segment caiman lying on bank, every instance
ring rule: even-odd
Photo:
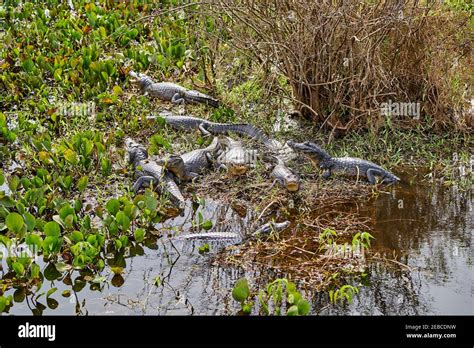
[[[306,153],[312,159],[319,162],[319,167],[324,170],[323,175],[324,178],[329,178],[333,173],[345,175],[346,176],[366,178],[372,185],[377,183],[376,177],[380,177],[382,179],[382,183],[391,184],[401,180],[398,177],[381,167],[369,161],[357,158],[349,157],[332,157],[327,152],[317,145],[308,141],[303,143],[296,143],[292,141],[288,141],[287,144],[294,149]]]
[[[159,117],[163,119],[165,123],[176,129],[199,129],[204,135],[217,134],[225,134],[234,133],[248,136],[249,137],[264,144],[267,148],[276,153],[279,153],[289,157],[293,151],[290,147],[280,144],[277,140],[269,138],[261,129],[249,124],[232,124],[212,122],[198,117],[174,115],[168,112],[164,112],[157,116],[148,116],[147,119],[155,119]]]
[[[142,92],[143,93],[166,101],[170,101],[174,104],[193,103],[205,103],[214,107],[219,107],[219,102],[218,100],[200,92],[194,90],[190,90],[176,84],[168,82],[155,83],[149,76],[131,71],[128,73],[138,85]]]
[[[289,191],[292,192],[298,191],[300,186],[300,177],[288,168],[284,162],[280,157],[273,156],[276,162],[277,162],[273,169],[271,175],[275,180],[272,185],[273,186],[277,182]]]
[[[225,148],[218,157],[217,160],[218,165],[228,171],[232,175],[236,176],[245,174],[248,170],[248,168],[255,165],[257,156],[257,151],[245,149],[240,141],[236,141],[230,138],[222,135],[219,139],[220,142]]]
[[[211,164],[215,163],[219,152],[221,149],[221,144],[216,136],[210,145],[203,149],[199,149],[180,155],[172,155],[158,162],[158,164],[165,166],[165,168],[181,180],[187,181],[197,178],[205,169],[209,168]]]
[[[133,191],[136,192],[140,189],[142,185],[151,183],[160,185],[161,189],[169,193],[172,201],[181,209],[183,209],[185,205],[185,200],[173,178],[173,174],[165,171],[163,167],[159,165],[155,162],[148,159],[148,155],[147,151],[143,146],[129,138],[125,139],[126,150],[128,151],[129,161],[136,170],[135,175],[136,181],[133,186]]]
[[[241,239],[240,243],[248,239],[263,236],[268,236],[272,232],[278,233],[284,230],[290,225],[290,221],[285,221],[280,223],[270,222],[263,225],[257,229],[247,237],[242,238],[240,234],[233,232],[214,232],[192,233],[178,236],[173,239],[180,240],[194,240],[213,241],[211,240],[220,241],[233,240],[237,239]]]

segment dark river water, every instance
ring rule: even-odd
[[[344,305],[328,305],[327,293],[306,294],[312,302],[312,313],[323,315],[343,315],[474,314],[473,301],[473,203],[472,190],[462,192],[452,187],[445,187],[439,184],[399,184],[373,200],[349,208],[372,218],[375,241],[371,250],[387,258],[394,258],[404,266],[388,261],[370,263],[369,276],[352,303]],[[31,296],[23,297],[20,291],[10,290],[7,294],[14,294],[16,301],[10,310],[11,314],[60,314],[177,315],[200,314],[204,315],[237,314],[238,307],[230,294],[236,279],[245,276],[251,281],[275,277],[256,270],[250,274],[238,269],[219,267],[213,261],[214,253],[219,247],[211,244],[211,252],[202,256],[198,252],[198,246],[181,242],[170,243],[166,234],[189,229],[198,218],[188,206],[184,217],[177,217],[157,226],[157,234],[166,235],[142,247],[136,247],[120,255],[111,255],[107,262],[109,266],[124,268],[123,273],[115,276],[108,266],[104,271],[106,282],[91,285],[83,280],[84,276],[75,271],[69,277],[59,276],[52,267],[40,262],[47,277],[40,292],[53,288],[59,289],[47,299],[44,295],[34,302]],[[204,218],[214,221],[213,231],[248,231],[253,212],[248,211],[246,216],[239,215],[229,207],[208,200],[201,211]],[[71,297],[62,297],[63,290],[71,290]],[[158,287],[153,284],[158,276],[160,281]]]

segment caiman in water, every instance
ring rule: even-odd
[[[333,173],[337,174],[341,174],[346,176],[366,178],[370,184],[376,184],[376,177],[380,177],[382,179],[382,183],[391,184],[401,180],[398,177],[376,164],[366,160],[350,157],[332,157],[327,152],[317,145],[310,142],[296,143],[292,141],[288,141],[287,144],[295,150],[303,152],[319,163],[319,167],[324,170],[323,175],[324,178],[329,178]]]
[[[290,225],[290,221],[285,221],[279,223],[273,222],[269,222],[263,225],[257,229],[252,233],[246,237],[242,237],[239,233],[231,232],[213,232],[193,233],[181,235],[174,237],[174,239],[179,240],[186,240],[191,241],[195,240],[204,241],[226,241],[240,239],[240,243],[251,238],[266,236],[270,235],[271,232],[279,233],[285,229]]]

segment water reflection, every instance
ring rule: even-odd
[[[187,207],[185,214],[155,225],[156,238],[148,239],[144,246],[132,246],[126,250],[107,255],[107,267],[102,275],[107,278],[105,282],[90,283],[94,275],[86,271],[62,274],[49,264],[41,263],[44,284],[40,291],[28,293],[20,289],[11,289],[6,293],[14,295],[15,304],[9,311],[14,314],[71,314],[81,315],[96,314],[179,315],[200,314],[211,315],[236,313],[239,309],[231,297],[232,286],[238,278],[245,276],[254,284],[262,284],[278,275],[255,268],[250,274],[236,268],[222,268],[213,262],[213,256],[225,245],[212,243],[210,252],[201,256],[198,252],[199,243],[171,242],[169,236],[196,231],[200,212],[204,220],[212,220],[212,231],[240,232],[243,236],[250,232],[250,224],[255,217],[247,209],[237,209],[208,200],[204,208]],[[314,313],[325,315],[355,314],[374,315],[472,314],[472,237],[473,227],[472,192],[463,192],[437,185],[417,185],[402,184],[388,189],[377,198],[364,204],[352,205],[347,208],[371,218],[374,223],[374,251],[387,258],[394,258],[407,267],[401,267],[395,263],[373,263],[353,305],[329,306],[327,293],[312,294]],[[53,288],[59,289],[49,296],[39,294]]]

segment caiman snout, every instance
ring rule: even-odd
[[[286,182],[286,189],[291,192],[295,192],[299,190],[299,182],[297,181],[289,181],[291,182]]]
[[[245,165],[229,165],[229,171],[231,175],[242,175],[246,173],[248,169],[249,168]]]

